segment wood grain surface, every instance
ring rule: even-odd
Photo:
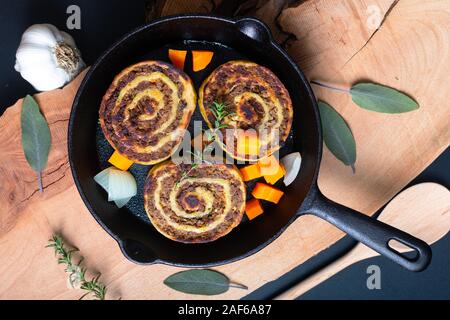
[[[333,105],[347,120],[355,136],[357,144],[356,174],[337,160],[325,149],[319,177],[319,185],[324,194],[336,201],[371,215],[387,202],[436,158],[450,144],[450,110],[447,98],[450,94],[448,78],[450,63],[450,2],[445,0],[355,1],[310,0],[295,6],[284,6],[275,22],[286,32],[295,35],[287,49],[309,78],[324,81],[345,87],[363,79],[378,82],[403,90],[414,97],[422,106],[419,110],[405,114],[393,115],[379,114],[361,109],[354,105],[349,97],[315,88],[318,97]],[[21,100],[7,110],[0,120],[0,179],[0,258],[0,299],[75,299],[81,295],[80,290],[67,290],[66,278],[62,266],[58,266],[51,250],[44,247],[52,234],[58,232],[82,251],[87,267],[102,274],[102,280],[109,286],[108,298],[137,299],[197,299],[202,297],[178,293],[164,286],[162,282],[167,276],[181,269],[162,265],[140,266],[128,262],[122,255],[117,245],[95,221],[85,207],[73,183],[67,157],[67,126],[72,100],[81,79],[82,75],[64,89],[40,94],[36,97],[50,126],[53,141],[48,166],[43,174],[44,194],[38,193],[36,176],[26,163],[20,143],[20,120]],[[216,268],[225,273],[234,281],[248,285],[249,291],[233,288],[223,295],[208,298],[236,299],[279,277],[331,245],[343,236],[342,232],[315,217],[307,216],[300,218],[279,238],[263,250],[244,260]],[[381,26],[377,29],[367,22],[372,13],[367,7],[376,3],[380,9]]]

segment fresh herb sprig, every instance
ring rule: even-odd
[[[69,281],[72,287],[74,287],[78,284],[80,285],[80,289],[88,291],[80,297],[80,300],[90,294],[95,298],[99,300],[104,300],[106,296],[107,287],[99,281],[101,274],[99,274],[90,280],[86,280],[86,271],[88,270],[81,265],[83,258],[81,257],[78,263],[73,263],[73,253],[78,252],[78,248],[66,248],[66,247],[61,236],[57,235],[53,235],[46,247],[54,248],[55,253],[58,257],[58,264],[65,264],[65,272],[69,274]]]
[[[192,155],[194,159],[189,170],[183,172],[181,177],[177,183],[177,187],[181,182],[182,181],[187,178],[194,177],[190,175],[192,171],[196,169],[200,163],[212,164],[213,163],[209,161],[205,159],[204,160],[203,154],[201,151],[197,150],[194,152],[188,151],[188,153]]]
[[[218,131],[225,128],[228,128],[228,124],[222,122],[227,117],[234,115],[236,113],[231,113],[226,110],[226,104],[222,102],[218,102],[214,101],[210,108],[209,108],[211,112],[215,118],[214,125],[214,129],[206,131],[207,139],[209,143],[205,150],[206,151],[212,151],[213,147],[213,143],[217,137]]]
[[[211,112],[214,116],[215,117],[214,126],[214,130],[218,130],[229,127],[228,126],[228,125],[223,123],[223,120],[227,117],[233,114],[234,113],[229,113],[226,109],[226,104],[222,102],[220,102],[214,101],[210,108],[209,108]]]
[[[203,151],[195,150],[195,152],[188,152],[194,157],[194,161],[191,164],[191,168],[188,170],[183,172],[181,178],[177,183],[177,187],[181,182],[181,181],[189,177],[192,171],[196,169],[200,163],[205,163],[210,164],[212,163],[203,158],[203,153],[212,151],[214,147],[213,144],[217,136],[217,132],[220,130],[228,127],[229,126],[222,121],[227,117],[232,115],[235,113],[229,113],[226,109],[226,105],[222,102],[214,101],[209,109],[215,118],[214,123],[214,128],[211,130],[204,131],[207,136],[207,140],[209,143]]]

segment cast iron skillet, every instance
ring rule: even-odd
[[[142,264],[161,263],[182,266],[212,266],[231,262],[248,256],[262,249],[277,237],[300,215],[312,214],[326,220],[366,245],[410,270],[419,271],[427,267],[431,258],[431,248],[424,242],[408,234],[327,199],[321,194],[316,183],[322,151],[322,136],[316,99],[305,77],[284,51],[273,41],[269,29],[257,19],[247,18],[235,20],[203,15],[185,15],[162,18],[144,26],[128,34],[106,51],[90,69],[80,87],[74,101],[70,118],[68,136],[69,159],[74,180],[82,198],[95,219],[118,242],[123,253],[131,261]],[[289,91],[294,107],[294,121],[291,135],[281,151],[281,155],[294,151],[300,151],[303,159],[300,173],[294,182],[285,191],[285,195],[278,205],[266,207],[265,214],[250,222],[245,221],[226,236],[207,244],[183,244],[170,240],[159,234],[149,221],[143,208],[142,193],[143,185],[149,166],[133,165],[131,171],[137,180],[139,192],[126,207],[119,209],[113,204],[108,202],[105,193],[93,180],[94,175],[107,166],[107,159],[113,150],[106,141],[98,125],[98,110],[101,99],[116,74],[129,65],[147,59],[167,60],[168,47],[174,48],[211,50],[215,52],[213,61],[204,71],[196,73],[191,71],[191,63],[189,55],[185,69],[198,89],[203,79],[220,64],[233,59],[248,59],[267,67],[279,77]],[[388,244],[393,238],[417,251],[413,259],[394,251]],[[197,107],[192,120],[201,120]]]

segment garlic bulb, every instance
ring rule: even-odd
[[[59,30],[54,26],[49,24],[35,24],[28,28],[24,33],[20,44],[16,54],[16,59],[15,70],[21,73],[22,77],[33,85],[34,88],[39,91],[46,91],[58,88],[69,82],[85,67],[84,63],[72,37],[68,34]]]

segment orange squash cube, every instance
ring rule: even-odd
[[[240,169],[241,175],[244,181],[248,181],[259,178],[262,176],[258,164],[251,164]]]
[[[117,168],[124,171],[128,170],[134,162],[130,160],[116,151],[114,151],[114,152],[109,159],[108,162],[113,165]]]
[[[208,51],[202,50],[204,51],[199,51],[193,50],[192,53],[193,71],[195,72],[200,71],[206,68],[212,60],[214,54],[212,51]]]
[[[255,198],[275,203],[275,204],[278,203],[281,198],[284,194],[284,192],[272,186],[263,183],[257,182],[253,190],[252,189],[252,194]]]
[[[168,53],[170,61],[171,61],[173,65],[179,69],[183,70],[187,54],[187,51],[185,50],[181,50],[169,49],[169,53]]]
[[[264,175],[264,178],[266,182],[273,185],[274,184],[278,181],[284,176],[286,172],[285,169],[282,164],[280,164],[277,169],[277,170],[274,174],[270,175]]]
[[[264,176],[268,175],[266,176],[274,175],[278,173],[280,167],[280,163],[279,162],[274,155],[269,155],[271,156],[267,157],[257,160],[260,167],[261,173]]]
[[[245,212],[249,220],[251,220],[255,218],[264,212],[264,211],[259,200],[257,199],[250,199],[250,200],[246,202]]]

